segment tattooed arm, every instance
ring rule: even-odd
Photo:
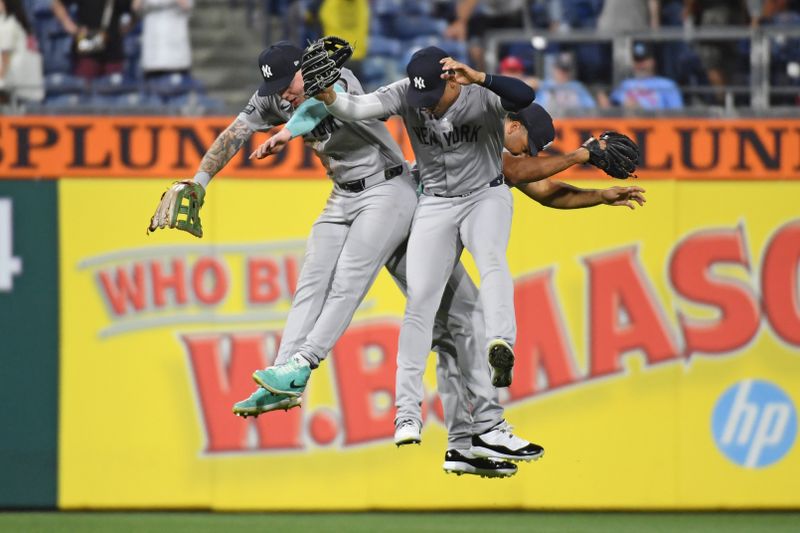
[[[229,125],[217,138],[202,158],[200,165],[193,181],[201,185],[206,188],[211,180],[233,157],[243,144],[249,140],[254,131],[249,124],[238,118]]]

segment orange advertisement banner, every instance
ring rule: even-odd
[[[205,117],[201,118],[144,116],[97,117],[93,116],[22,116],[0,118],[0,178],[123,177],[184,178],[194,174],[204,153],[214,140],[231,122],[232,117]],[[642,153],[639,177],[650,179],[711,180],[800,180],[800,121],[787,119],[649,119],[590,118],[557,120],[557,137],[551,151],[557,153],[573,150],[591,135],[611,128],[626,133],[637,141]],[[298,141],[293,142],[281,154],[259,162],[247,160],[249,153],[269,135],[257,133],[219,175],[229,177],[267,179],[324,179],[324,170],[311,150]],[[387,124],[410,160],[414,159],[406,132],[399,119],[394,118]],[[570,178],[598,178],[597,170],[584,166],[569,169],[563,176]]]

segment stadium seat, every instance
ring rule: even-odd
[[[69,108],[73,109],[83,104],[87,103],[87,97],[83,94],[70,94],[52,95],[46,94],[43,104],[45,108]]]
[[[173,95],[164,99],[161,107],[169,112],[176,114],[189,114],[194,115],[198,114],[219,113],[223,113],[225,109],[224,103],[218,100],[201,93],[192,92],[190,93]]]
[[[442,49],[452,57],[460,61],[467,61],[468,53],[466,43],[458,41],[440,38],[436,36],[424,36],[412,40],[404,48],[404,53],[400,60],[401,65],[404,69],[406,64],[408,63],[415,52],[422,48],[430,46],[436,46]]]
[[[403,44],[400,40],[383,37],[378,35],[374,35],[369,37],[369,56],[392,57],[398,57],[402,55],[403,48]]]
[[[406,40],[424,36],[439,36],[443,34],[449,24],[444,20],[422,15],[418,15],[398,14],[392,18],[390,24],[387,24],[390,36],[399,39]]]
[[[369,56],[363,61],[361,69],[362,70],[361,81],[364,88],[367,92],[374,90],[381,86],[397,80],[403,77],[405,73],[402,65],[394,58],[373,56]]]
[[[111,75],[100,77],[92,81],[90,103],[101,106],[128,107],[138,106],[143,101],[143,91],[140,83],[134,80],[127,79],[121,74],[111,74]]]
[[[190,75],[178,73],[168,74],[152,79],[147,82],[147,91],[160,97],[163,101],[192,93],[202,93],[204,90],[201,83]]]
[[[87,82],[82,78],[68,74],[56,73],[45,76],[45,88],[47,96],[59,96],[67,94],[80,95],[87,93]]]

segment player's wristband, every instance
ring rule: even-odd
[[[193,182],[200,184],[205,190],[213,177],[207,172],[202,171],[198,171],[193,178]]]

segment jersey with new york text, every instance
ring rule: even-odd
[[[426,194],[438,194],[448,196],[460,195],[479,189],[502,174],[502,155],[504,136],[503,118],[509,113],[502,106],[500,96],[479,85],[462,86],[458,98],[439,119],[426,110],[412,107],[405,101],[410,81],[406,78],[379,89],[374,93],[381,102],[386,116],[399,114],[403,119],[415,154],[423,189]]]
[[[379,120],[371,120],[356,122],[344,122],[332,116],[328,116],[323,120],[308,134],[303,135],[304,142],[318,155],[330,178],[338,184],[363,178],[388,168],[401,164],[404,160],[401,149],[389,132],[385,124]],[[260,96],[256,92],[250,99],[247,105],[238,116],[238,120],[243,121],[256,131],[266,131],[289,120],[294,111],[290,104],[278,95]],[[338,82],[349,94],[364,94],[361,84],[349,69],[342,69],[342,75]]]

